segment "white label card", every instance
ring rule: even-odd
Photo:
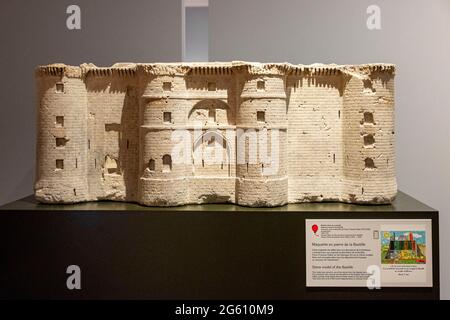
[[[432,287],[432,240],[431,219],[330,219],[306,219],[306,278],[308,287],[367,287],[371,288],[390,287]]]

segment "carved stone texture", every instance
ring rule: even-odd
[[[70,203],[99,200],[131,201],[150,206],[166,206],[208,203],[234,203],[247,206],[276,206],[288,203],[330,201],[357,203],[391,203],[397,192],[394,150],[394,82],[395,66],[390,64],[340,65],[295,65],[287,63],[253,63],[236,61],[227,63],[171,63],[145,64],[121,63],[108,67],[97,67],[91,64],[84,64],[78,67],[56,64],[38,67],[36,73],[38,88],[38,120],[36,198],[44,203]]]

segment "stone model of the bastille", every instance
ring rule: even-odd
[[[341,65],[294,65],[287,63],[266,64],[241,62],[225,63],[166,63],[144,64],[121,63],[105,68],[86,63],[78,67],[59,64],[37,67],[36,74],[38,89],[38,126],[35,195],[39,201],[47,203],[70,203],[99,200],[131,201],[150,206],[165,206],[208,203],[233,203],[248,206],[275,206],[291,203],[323,201],[338,201],[354,203],[391,203],[397,192],[394,150],[394,80],[395,66],[390,64]]]

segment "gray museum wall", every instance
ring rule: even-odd
[[[450,0],[342,0],[338,1],[312,0],[209,0],[209,55],[211,61],[224,60],[242,60],[302,63],[307,64],[316,62],[346,64],[374,62],[389,62],[397,64],[396,85],[396,166],[399,188],[432,206],[440,210],[441,274],[441,297],[450,299],[450,252],[445,249],[450,240],[450,206],[448,197],[450,193],[450,79]],[[366,8],[373,3],[381,8],[381,30],[368,30],[366,26]]]
[[[19,0],[3,2],[0,14],[0,37],[1,43],[0,58],[2,70],[0,98],[0,205],[32,193],[34,179],[36,115],[34,68],[38,65],[60,62],[76,65],[86,62],[91,62],[99,66],[108,66],[116,62],[159,62],[180,61],[182,57],[182,13],[181,0],[138,0],[122,1],[100,0],[79,0],[75,1],[59,0],[47,0],[31,1]],[[81,30],[68,30],[66,26],[66,9],[71,3],[81,6]]]
[[[185,15],[185,39],[186,49],[184,61],[188,61],[192,62],[199,61],[208,61],[208,7],[187,7]]]

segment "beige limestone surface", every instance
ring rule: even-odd
[[[395,66],[390,64],[340,65],[295,65],[287,63],[253,63],[236,61],[228,63],[158,63],[146,64],[120,63],[108,68],[85,64],[78,67],[56,64],[38,67],[36,71],[38,90],[38,128],[35,196],[39,201],[47,203],[69,203],[100,200],[131,201],[150,206],[165,206],[208,203],[234,203],[247,206],[274,206],[297,202],[338,201],[354,203],[390,203],[397,193],[394,148],[394,82]]]

